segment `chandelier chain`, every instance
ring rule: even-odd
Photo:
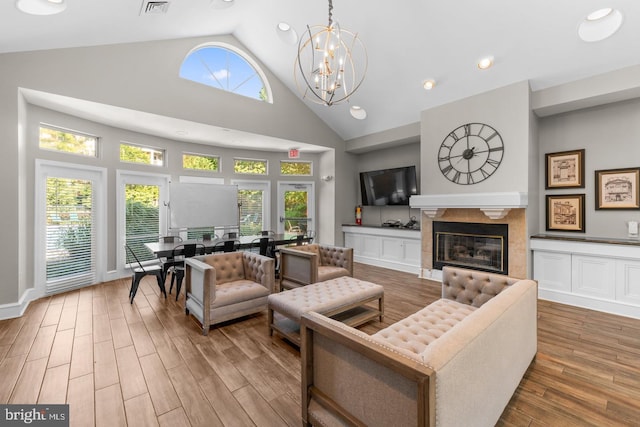
[[[333,23],[332,12],[333,7],[332,0],[328,0],[329,7],[328,18],[328,27],[331,27]]]

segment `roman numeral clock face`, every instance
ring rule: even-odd
[[[476,184],[485,180],[495,172],[503,159],[504,149],[502,137],[494,128],[486,124],[478,123],[468,123],[455,129],[444,138],[438,153],[438,164],[443,175],[449,180],[457,184],[464,185]]]

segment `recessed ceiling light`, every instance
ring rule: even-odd
[[[350,108],[350,113],[355,119],[362,120],[366,118],[367,114],[366,110],[359,106],[353,106],[351,107]]]
[[[67,6],[65,0],[16,0],[15,5],[22,12],[34,15],[51,15],[59,13],[65,10]]]
[[[579,37],[584,41],[589,42],[594,42],[603,40],[613,35],[621,27],[623,19],[622,13],[616,9],[608,8],[603,8],[590,13],[580,24],[578,28]]]
[[[477,64],[478,68],[482,70],[488,69],[489,68],[493,65],[493,61],[494,61],[493,57],[486,57],[481,59],[480,59]]]
[[[586,20],[591,21],[595,21],[603,18],[610,14],[614,10],[611,8],[603,8],[590,13],[586,18]]]
[[[435,80],[431,79],[430,79],[423,81],[423,88],[426,90],[430,90],[434,88],[436,84]]]
[[[279,22],[276,27],[276,31],[281,40],[288,44],[295,44],[298,42],[298,38],[297,34],[293,28],[289,24],[285,22]]]

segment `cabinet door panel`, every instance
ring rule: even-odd
[[[406,263],[413,265],[421,265],[421,240],[403,240],[403,258]]]
[[[390,260],[394,260],[398,261],[403,259],[403,254],[402,241],[396,238],[392,238],[382,237],[380,241],[381,245],[380,244],[381,252],[380,254],[383,259]]]
[[[572,291],[577,294],[585,295],[602,298],[615,299],[615,259],[580,255],[573,255],[572,260]]]
[[[571,292],[571,255],[563,253],[535,251],[533,259],[534,263],[533,270],[534,279],[538,281],[539,287],[543,289]]]
[[[634,304],[640,304],[640,261],[624,260],[618,260],[616,264],[616,300]]]
[[[379,251],[380,243],[380,238],[376,236],[369,236],[363,235],[361,242],[361,254],[366,257],[376,258],[380,258],[380,249]]]

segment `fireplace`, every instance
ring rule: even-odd
[[[438,269],[448,265],[508,275],[508,224],[456,222],[443,222],[433,221],[433,268]]]

